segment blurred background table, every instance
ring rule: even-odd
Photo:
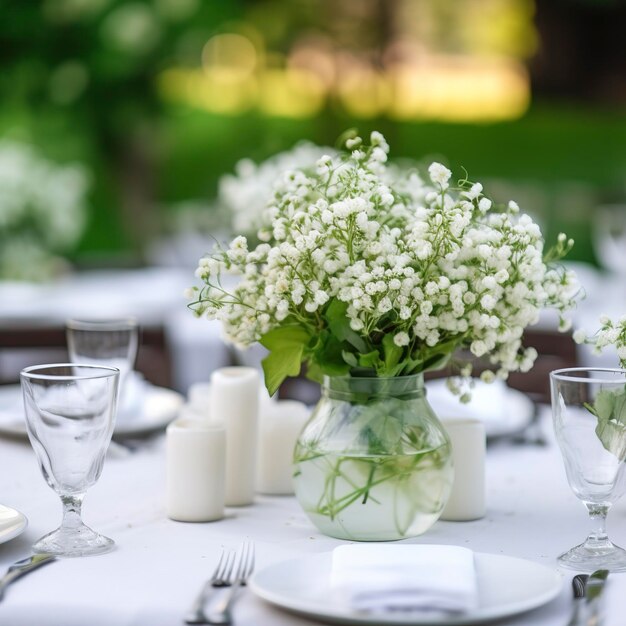
[[[217,324],[197,319],[187,310],[183,292],[191,280],[191,273],[181,270],[154,267],[137,270],[95,271],[71,274],[61,280],[39,284],[0,282],[0,383],[17,382],[21,368],[36,363],[67,361],[65,326],[66,319],[110,319],[131,316],[139,321],[141,332],[137,368],[153,384],[186,391],[193,382],[208,380],[213,369],[230,363],[234,357],[223,341]]]

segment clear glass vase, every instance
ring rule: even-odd
[[[342,539],[364,541],[398,540],[422,534],[432,526],[441,514],[450,493],[453,477],[450,440],[426,399],[423,378],[420,374],[395,378],[357,377],[325,377],[320,401],[298,439],[294,454],[294,486],[297,499],[310,519],[322,533]]]

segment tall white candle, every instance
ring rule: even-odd
[[[204,419],[179,418],[168,426],[166,448],[167,484],[167,513],[170,518],[181,521],[200,522],[219,520],[224,514],[225,474],[225,458],[226,436],[224,428],[212,426]]]
[[[240,506],[252,503],[254,496],[259,399],[260,376],[256,369],[247,367],[229,367],[219,369],[213,372],[211,380],[210,409],[211,420],[217,423],[222,422],[226,430],[226,505],[231,506]]]
[[[467,521],[482,518],[485,514],[485,460],[486,438],[484,423],[476,418],[444,418],[442,422],[451,439],[454,468],[454,480],[450,497],[441,516],[441,520],[454,521]]]
[[[291,400],[280,400],[274,403],[262,405],[259,420],[258,450],[256,480],[256,491],[260,493],[278,495],[288,495],[294,492],[292,480],[293,470],[293,452],[296,441],[309,415],[309,410],[304,403]]]

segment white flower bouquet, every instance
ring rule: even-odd
[[[190,306],[198,316],[221,320],[228,339],[243,347],[259,341],[271,352],[263,362],[268,390],[273,393],[287,376],[298,375],[304,361],[309,376],[318,381],[324,375],[369,375],[393,377],[444,367],[458,348],[468,349],[475,357],[487,357],[492,367],[483,378],[506,377],[510,371],[531,369],[537,352],[522,347],[523,329],[537,321],[541,308],[554,307],[561,316],[561,329],[569,328],[563,313],[571,306],[578,289],[574,274],[554,263],[568,252],[574,242],[561,233],[555,246],[546,251],[539,226],[513,202],[498,208],[483,193],[483,185],[463,179],[452,185],[450,170],[438,163],[431,164],[427,176],[387,166],[389,148],[382,134],[373,132],[368,146],[356,135],[345,139],[346,152],[321,156],[314,168],[285,170],[276,180],[257,235],[261,243],[250,250],[245,237],[236,237],[227,250],[220,249],[201,259],[196,274],[204,285],[189,290]],[[221,279],[222,272],[236,272],[241,278],[232,291],[224,288]]]
[[[318,159],[327,154],[335,154],[334,150],[304,141],[296,144],[293,148],[277,154],[259,164],[249,159],[242,159],[235,165],[235,174],[226,174],[220,178],[218,188],[218,204],[229,212],[233,232],[255,236],[258,230],[263,224],[267,202],[271,198],[274,183],[284,172],[302,168],[314,168]]]
[[[26,279],[45,279],[58,263],[55,254],[68,250],[78,241],[84,229],[86,220],[86,195],[88,188],[88,178],[83,168],[75,165],[60,166],[44,158],[31,145],[3,139],[0,143],[0,276],[5,278]]]

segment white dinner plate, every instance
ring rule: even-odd
[[[466,404],[461,403],[458,397],[452,394],[446,386],[446,379],[439,379],[426,382],[428,402],[438,417],[443,421],[447,418],[463,418],[472,417],[484,421],[487,438],[494,438],[513,435],[520,432],[529,424],[533,417],[535,409],[532,400],[525,394],[509,387],[501,379],[489,384],[483,382],[479,379],[475,379],[470,402]]]
[[[4,505],[0,505],[0,544],[8,541],[18,536],[23,532],[24,532],[28,524],[27,517],[20,512]]]
[[[346,603],[345,596],[338,595],[330,585],[332,551],[277,563],[257,572],[250,581],[249,587],[257,596],[274,605],[300,614],[341,624],[383,624],[456,626],[483,623],[489,620],[499,619],[531,610],[547,603],[558,595],[562,587],[562,579],[555,571],[545,566],[526,560],[507,556],[475,552],[475,561],[479,598],[479,606],[477,610],[461,615],[424,616],[420,618],[419,613],[368,613],[355,611]]]
[[[141,403],[136,413],[117,420],[113,436],[122,437],[140,437],[163,429],[175,418],[184,402],[183,396],[172,390],[146,384]],[[21,389],[19,385],[0,386],[0,435],[5,435],[22,438],[27,436]]]

